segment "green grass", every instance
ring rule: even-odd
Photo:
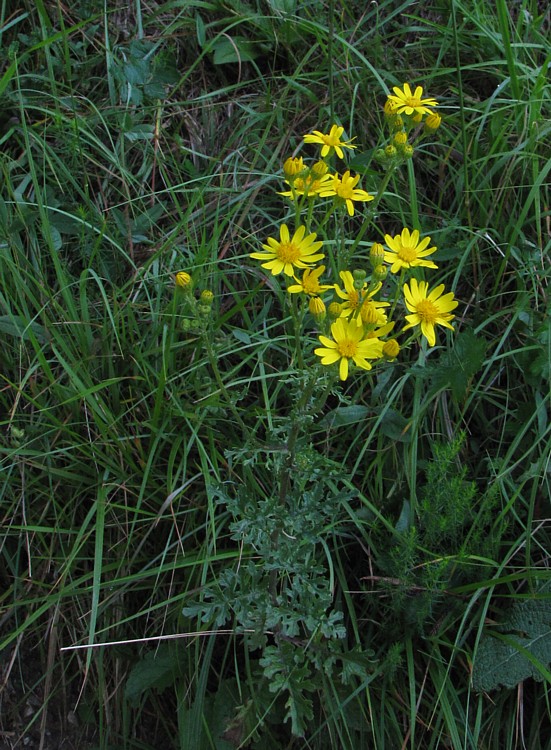
[[[82,0],[73,7],[45,0],[15,10],[1,3],[0,136],[0,521],[0,733],[3,742],[58,734],[76,747],[209,749],[252,748],[444,748],[550,748],[549,646],[528,660],[536,675],[497,690],[477,690],[478,655],[516,603],[541,601],[549,622],[550,403],[549,252],[549,17],[537,2],[413,3],[276,2],[106,3]],[[289,343],[293,317],[279,286],[248,256],[294,213],[281,196],[281,165],[311,130],[338,120],[365,152],[380,144],[385,95],[404,81],[420,85],[441,103],[443,126],[420,145],[412,162],[394,174],[364,242],[416,225],[438,245],[439,278],[460,300],[453,334],[425,360],[412,345],[394,363],[341,384],[328,380],[313,402],[301,401],[309,383]],[[314,536],[308,569],[346,629],[346,637],[323,636],[304,619],[322,601],[291,585],[299,631],[296,643],[238,629],[246,620],[245,590],[224,588],[225,575],[252,586],[253,606],[284,582],[285,554],[307,555],[306,534]],[[192,272],[196,289],[215,292],[208,337],[183,333],[182,320],[192,314],[174,293],[174,273]],[[281,467],[287,454],[301,467],[290,480],[296,496],[281,516]],[[293,689],[304,735],[293,737],[284,705]],[[384,173],[372,162],[361,186],[375,193]],[[301,541],[287,545],[282,530],[302,529]],[[223,594],[229,600],[226,619],[214,605]],[[362,225],[358,214],[346,224],[352,236]],[[275,670],[276,659],[287,659],[285,672]]]

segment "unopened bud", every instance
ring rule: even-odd
[[[292,178],[304,170],[305,166],[302,157],[289,157],[284,163],[283,168],[284,174],[287,179]]]
[[[311,175],[314,180],[320,179],[326,175],[329,170],[327,163],[322,160],[318,160],[311,168]]]
[[[383,355],[387,360],[391,360],[395,359],[398,355],[400,351],[400,347],[398,343],[395,339],[390,339],[383,344]]]
[[[213,301],[214,295],[214,293],[210,290],[204,290],[201,292],[200,299],[200,303],[201,303],[205,305],[211,305]]]
[[[384,259],[384,248],[382,244],[375,242],[372,246],[370,250],[370,261],[373,268],[375,268],[380,265],[381,265]]]
[[[441,116],[437,113],[432,113],[428,115],[425,121],[425,127],[430,130],[435,130],[439,128],[441,124],[442,120]]]
[[[360,310],[361,318],[363,323],[367,325],[371,325],[376,323],[378,319],[378,314],[377,309],[374,303],[370,300],[366,300],[363,304]]]
[[[312,315],[319,321],[323,320],[326,315],[326,308],[325,304],[321,298],[316,296],[312,296],[314,297],[310,297],[309,304],[309,310]]]
[[[342,305],[337,302],[331,302],[328,308],[328,312],[330,319],[334,320],[340,317],[342,309]]]
[[[390,144],[385,147],[384,152],[387,158],[393,158],[397,155],[397,151],[394,145]]]
[[[176,285],[184,289],[191,288],[192,284],[192,278],[189,273],[183,271],[179,271],[175,277],[175,281]]]
[[[395,134],[393,138],[394,144],[398,146],[401,146],[407,143],[407,133],[404,131],[400,131]]]
[[[383,281],[387,276],[388,272],[386,266],[381,264],[375,267],[372,275],[375,280],[379,281]]]

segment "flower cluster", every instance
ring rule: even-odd
[[[187,333],[197,335],[205,332],[209,324],[211,318],[214,295],[212,291],[208,289],[202,290],[197,298],[194,291],[194,282],[192,276],[186,271],[178,271],[174,277],[175,287],[174,309],[179,308],[181,330]]]
[[[441,116],[432,108],[439,105],[434,98],[423,98],[423,90],[422,86],[417,86],[413,92],[409,84],[405,83],[402,88],[393,87],[393,93],[388,96],[384,108],[385,118],[390,131],[390,138],[385,147],[377,150],[374,158],[389,168],[412,157],[414,153],[414,147],[424,133],[437,131],[441,124]],[[424,129],[420,126],[424,122]]]
[[[286,222],[279,227],[279,237],[268,237],[261,250],[249,254],[272,274],[288,281],[286,289],[290,297],[298,296],[303,302],[295,322],[302,322],[308,310],[318,331],[319,346],[313,350],[324,366],[337,366],[340,380],[346,380],[352,366],[369,371],[377,360],[393,361],[399,354],[402,347],[421,334],[432,347],[436,342],[436,325],[452,329],[453,311],[458,304],[451,292],[446,293],[442,284],[430,290],[428,283],[411,275],[438,267],[431,258],[437,251],[429,236],[422,237],[418,229],[403,227],[397,235],[383,234],[384,242],[371,242],[368,267],[366,261],[355,261],[352,267],[350,253],[360,246],[360,236],[351,242],[341,236],[344,225],[341,219],[335,223],[335,235],[328,236],[329,219],[334,215],[354,216],[359,205],[368,204],[363,219],[364,231],[372,213],[370,209],[378,203],[384,191],[384,187],[375,195],[359,187],[360,175],[353,176],[349,168],[339,175],[332,167],[332,157],[345,158],[345,151],[357,148],[351,139],[343,138],[344,128],[333,124],[327,133],[316,130],[304,136],[304,142],[322,147],[318,159],[310,167],[302,156],[288,158],[283,165],[283,175],[289,189],[280,193],[291,200],[296,216],[294,232]],[[395,88],[384,107],[387,115],[401,122],[393,137],[396,144],[407,145],[409,130],[425,118],[438,117],[431,108],[438,104],[433,98],[423,98],[423,90],[419,85],[412,94],[409,84],[402,89]],[[396,339],[394,314],[404,310],[401,333],[413,329],[413,335],[401,346]],[[332,280],[325,277],[328,267],[334,275]],[[329,204],[324,198],[333,198]]]

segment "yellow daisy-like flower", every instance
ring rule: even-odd
[[[322,335],[318,336],[323,348],[314,349],[314,353],[321,358],[321,365],[331,365],[339,362],[339,376],[342,381],[347,380],[349,369],[349,363],[351,359],[358,367],[370,371],[371,365],[367,359],[377,359],[383,357],[383,342],[375,338],[366,339],[362,328],[357,326],[355,322],[339,318],[331,326],[332,339]]]
[[[408,83],[405,83],[402,90],[398,87],[393,87],[394,95],[389,95],[388,99],[394,107],[393,113],[410,115],[414,114],[421,115],[433,113],[430,107],[438,105],[437,101],[432,98],[423,99],[423,88],[418,85],[413,93]]]
[[[328,155],[333,149],[342,160],[344,156],[342,148],[353,149],[357,147],[349,141],[342,141],[341,137],[344,131],[344,127],[333,125],[330,130],[329,134],[324,134],[316,130],[309,134],[303,136],[305,143],[322,144],[321,154],[322,158]]]
[[[332,181],[325,187],[323,185],[319,192],[320,197],[326,197],[335,196],[341,199],[346,203],[348,214],[354,216],[354,208],[353,201],[361,201],[365,202],[373,200],[374,196],[361,189],[357,189],[356,186],[360,179],[360,175],[352,177],[347,170],[341,178],[337,175],[332,176]]]
[[[329,289],[333,288],[333,285],[320,284],[319,280],[321,275],[325,270],[326,266],[322,265],[314,269],[306,268],[303,273],[302,280],[300,282],[295,277],[296,284],[289,286],[287,291],[291,293],[303,293],[309,296],[317,296],[321,293]]]
[[[407,269],[421,266],[431,268],[438,268],[432,261],[424,260],[425,257],[433,253],[438,249],[434,246],[429,248],[427,247],[430,243],[430,237],[426,237],[419,242],[420,235],[419,231],[415,230],[410,233],[409,229],[404,228],[401,233],[392,238],[389,234],[385,235],[385,240],[390,250],[384,252],[384,260],[391,265],[390,270],[393,273],[397,273],[403,268]]]
[[[268,244],[263,244],[264,252],[251,253],[250,257],[263,261],[261,266],[271,271],[274,276],[282,273],[293,277],[295,268],[304,269],[324,258],[324,254],[316,252],[322,247],[322,241],[315,241],[316,233],[305,236],[306,228],[300,225],[291,238],[287,225],[283,224],[280,228],[280,241],[270,237],[266,240]]]
[[[296,195],[306,195],[310,197],[313,196],[318,195],[325,185],[332,180],[332,176],[328,175],[320,176],[318,173],[311,173],[305,177],[295,177],[292,182],[292,189],[293,190],[277,193],[283,196],[292,198],[293,200]],[[286,180],[287,184],[291,184],[288,180]]]
[[[364,283],[361,290],[357,290],[355,287],[353,274],[349,271],[341,271],[339,275],[344,285],[344,290],[337,284],[333,285],[337,294],[344,302],[341,308],[340,317],[348,317],[353,314],[355,315],[358,311],[362,302],[362,294],[367,288],[367,283]],[[375,293],[381,285],[380,283],[373,293]]]
[[[417,280],[413,278],[409,284],[404,284],[403,288],[406,305],[411,314],[405,316],[408,322],[403,331],[418,325],[430,346],[435,346],[435,325],[441,325],[454,331],[449,321],[456,317],[450,312],[457,307],[458,301],[454,299],[453,291],[443,295],[445,287],[442,283],[429,292],[427,282]]]

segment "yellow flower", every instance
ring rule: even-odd
[[[306,166],[303,161],[303,157],[289,157],[284,163],[283,167],[283,171],[286,178],[290,179],[294,177],[305,170]]]
[[[324,301],[319,297],[311,297],[309,301],[309,310],[310,312],[318,322],[323,321],[326,315],[326,307]]]
[[[325,197],[336,196],[346,203],[348,214],[353,217],[354,211],[353,201],[361,201],[368,202],[375,198],[367,192],[361,189],[357,189],[356,186],[360,178],[359,174],[353,178],[347,170],[341,178],[337,175],[332,176],[332,182],[328,183],[327,187],[323,186],[319,193],[320,197]]]
[[[439,128],[441,124],[442,120],[441,116],[437,113],[433,113],[426,117],[425,123],[425,127],[430,130],[435,130]]]
[[[305,236],[306,229],[303,225],[298,228],[291,239],[287,225],[283,224],[280,228],[280,241],[270,237],[266,240],[268,244],[263,244],[264,252],[251,253],[250,257],[263,261],[262,266],[270,271],[275,276],[282,272],[289,276],[293,276],[295,268],[304,269],[324,258],[324,254],[316,252],[321,248],[323,243],[315,240],[317,234],[313,233]]]
[[[431,261],[424,260],[425,257],[435,252],[437,248],[435,246],[427,249],[430,242],[430,237],[426,237],[419,242],[420,233],[417,229],[410,233],[409,229],[404,228],[401,233],[392,238],[389,234],[385,235],[385,240],[390,250],[385,252],[384,256],[384,260],[391,265],[390,269],[392,273],[396,273],[403,268],[410,268],[422,266],[432,268],[437,268],[436,264]]]
[[[366,325],[371,325],[375,324],[381,326],[387,322],[387,316],[382,308],[389,307],[390,303],[382,301],[375,301],[369,297],[365,299],[360,308],[359,314],[357,317],[358,322],[361,322]]]
[[[190,274],[184,271],[179,271],[175,277],[175,281],[176,285],[184,289],[192,284],[192,278]]]
[[[332,339],[322,335],[318,336],[323,348],[314,349],[314,353],[321,358],[321,365],[332,365],[339,361],[339,376],[342,381],[347,380],[350,359],[359,367],[366,370],[371,370],[371,364],[366,360],[382,358],[383,354],[383,342],[376,338],[366,339],[362,328],[357,326],[355,322],[338,318],[331,326]]]
[[[412,278],[409,285],[405,284],[403,288],[406,305],[411,314],[405,316],[408,322],[403,331],[418,325],[430,346],[435,346],[435,325],[441,325],[450,329],[454,330],[449,321],[456,317],[450,312],[458,306],[458,301],[454,299],[452,292],[443,295],[444,285],[439,285],[429,292],[427,282],[417,280]]]
[[[391,361],[395,359],[398,355],[400,351],[400,347],[398,343],[395,339],[390,339],[383,344],[383,355],[386,360]]]
[[[405,83],[402,90],[398,87],[393,87],[394,95],[389,95],[388,100],[395,105],[394,112],[397,114],[403,114],[410,115],[414,114],[421,115],[432,113],[431,106],[437,106],[437,101],[432,98],[423,99],[423,87],[417,86],[413,94],[408,83]]]
[[[318,176],[320,175],[313,171],[304,177],[295,177],[292,181],[293,190],[277,193],[283,196],[292,198],[293,200],[296,195],[302,195],[313,196],[318,195],[320,191],[326,184],[332,180],[331,175]],[[287,184],[291,184],[290,181],[286,180]]]
[[[344,290],[337,284],[333,285],[338,296],[345,301],[341,308],[340,317],[348,317],[352,314],[357,314],[362,301],[362,294],[367,288],[367,283],[364,283],[361,290],[356,290],[353,274],[349,271],[341,271],[339,275],[344,285]]]
[[[313,269],[306,268],[303,273],[302,280],[300,283],[295,277],[296,284],[289,286],[287,291],[291,293],[303,293],[312,296],[317,296],[322,292],[327,290],[333,288],[333,285],[324,285],[319,283],[319,279],[325,270],[325,266],[323,265]]]
[[[357,147],[349,141],[342,141],[341,137],[344,131],[344,127],[333,125],[330,130],[329,134],[324,134],[316,130],[313,133],[303,136],[305,142],[308,143],[322,144],[321,154],[322,158],[330,154],[333,149],[339,158],[343,159],[344,155],[342,148],[353,149]]]

